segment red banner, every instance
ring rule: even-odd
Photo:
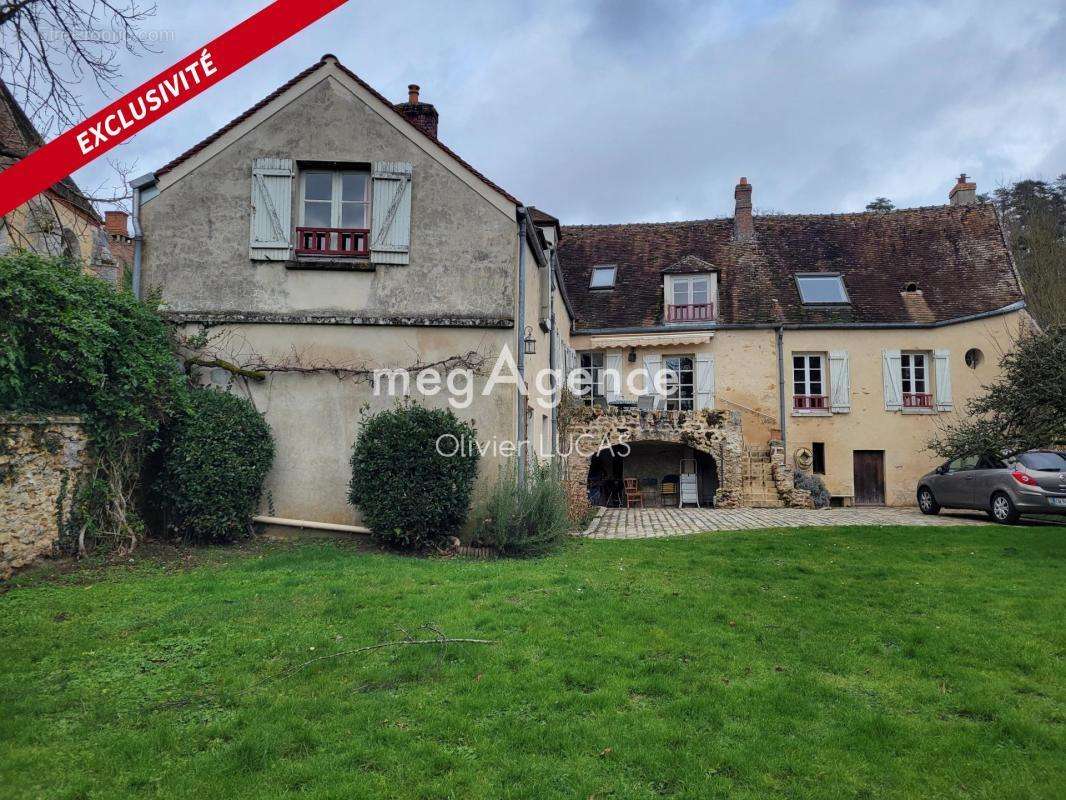
[[[222,80],[291,36],[346,2],[342,0],[276,0],[268,6],[89,118],[0,173],[0,214],[5,214],[92,161],[181,105]]]

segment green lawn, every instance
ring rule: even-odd
[[[1066,793],[1066,528],[845,528],[747,532],[640,542],[575,542],[556,557],[527,561],[429,560],[363,552],[347,544],[319,543],[199,552],[192,561],[153,560],[57,575],[25,575],[0,600],[0,792],[4,798],[248,797],[653,798],[1054,798]],[[376,642],[425,623],[435,624],[452,636],[494,638],[496,645],[455,645],[448,649],[402,647],[328,660],[276,678],[309,658]]]

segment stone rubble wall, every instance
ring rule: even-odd
[[[795,469],[787,464],[784,447],[780,441],[771,441],[770,446],[770,452],[771,468],[776,489],[781,499],[787,507],[814,509],[814,503],[809,491],[795,487]]]
[[[63,527],[68,521],[78,480],[89,463],[88,438],[80,417],[64,415],[30,415],[0,414],[0,579],[8,579],[16,569],[29,565],[37,559],[54,553]]]

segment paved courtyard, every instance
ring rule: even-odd
[[[837,508],[818,510],[779,508],[700,509],[688,508],[620,509],[604,508],[581,535],[598,539],[619,539],[652,538],[685,535],[700,532],[787,527],[874,525],[879,526],[916,525],[930,526],[991,524],[985,515],[979,512],[945,511],[936,516],[922,515],[917,508]]]

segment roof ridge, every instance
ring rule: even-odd
[[[779,219],[796,220],[831,219],[849,217],[878,217],[934,211],[963,211],[974,208],[995,207],[993,202],[981,202],[970,205],[956,206],[941,204],[893,209],[889,211],[865,211],[785,214],[787,213],[754,214],[756,220],[771,221]],[[719,222],[732,222],[733,216],[685,220],[643,221],[612,223],[591,223],[562,225],[563,230],[576,229],[692,225]]]
[[[377,90],[344,65],[334,55],[326,53],[316,62],[273,91],[253,106],[154,172],[158,176],[168,172],[208,146],[229,131],[272,102],[293,86],[328,63],[333,63],[346,75],[384,104],[407,124],[425,135],[425,132],[413,125],[396,106]],[[471,165],[437,138],[430,137],[443,151],[485,184],[517,205],[523,205],[520,201]]]

